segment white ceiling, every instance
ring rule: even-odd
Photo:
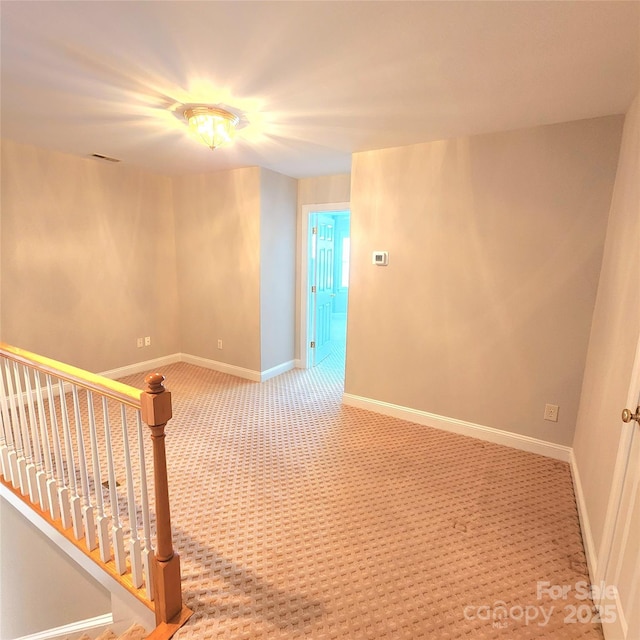
[[[2,137],[82,156],[100,153],[152,172],[173,174],[258,165],[295,177],[349,172],[351,152],[625,112],[639,88],[640,2],[535,1],[297,2],[86,1],[82,2],[1,1],[1,119]],[[211,151],[190,137],[176,105],[195,102],[223,103],[244,111],[249,121],[233,147]]]

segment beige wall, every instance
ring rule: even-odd
[[[593,552],[597,554],[601,543],[613,472],[622,425],[620,418],[621,411],[625,406],[637,344],[640,337],[640,203],[640,96],[638,96],[626,117],[619,163],[609,218],[606,240],[590,339],[575,436],[573,444],[575,459],[583,489],[586,509],[594,546]]]
[[[123,165],[113,165],[53,152],[4,140],[2,144],[2,322],[2,341],[93,371],[102,371],[178,351],[177,302],[174,235],[170,179],[144,173]],[[152,347],[136,348],[136,337],[152,336]]]
[[[318,204],[340,202],[348,202],[350,199],[350,188],[351,174],[339,174],[335,175],[298,179],[298,207],[307,204]]]
[[[294,336],[296,180],[257,167],[174,179],[144,173],[123,165],[113,165],[4,141],[2,145],[2,294],[1,337],[3,341],[97,372],[182,352],[257,371],[292,360]],[[152,336],[152,347],[136,348],[136,337]],[[261,241],[266,254],[276,256],[278,261],[260,263]],[[265,278],[261,313],[261,277]],[[223,350],[217,350],[217,339],[223,339]],[[266,225],[261,238],[261,215]],[[265,335],[261,342],[261,314]]]
[[[616,116],[518,131],[472,137],[354,154],[351,179],[352,245],[346,384],[348,393],[567,445],[572,442],[623,119]],[[542,420],[545,402],[561,406],[558,424]],[[371,264],[372,250],[389,250],[389,267],[378,267]]]
[[[176,226],[177,271],[180,306],[181,348],[182,352],[260,372],[260,168],[254,167],[206,174],[182,176],[174,179],[173,198]],[[223,350],[217,350],[217,339],[223,339]]]
[[[261,215],[260,226],[260,319],[261,347],[261,371],[292,361],[294,357],[295,316],[296,206],[297,180],[265,169],[260,169],[260,198]]]
[[[353,247],[347,392],[569,445],[572,440],[621,127],[620,117],[609,118],[355,154],[353,178]],[[94,370],[104,370],[180,351],[260,372],[290,359],[288,287],[275,286],[290,277],[290,257],[282,253],[284,240],[292,231],[289,206],[295,181],[263,169],[253,168],[173,179],[149,175],[122,165],[110,165],[4,141],[2,151],[2,340]],[[350,174],[297,180],[298,232],[302,204],[350,201]],[[389,249],[392,263],[385,269],[369,264],[372,249]],[[558,424],[541,420],[545,401],[561,405]],[[136,350],[135,337],[151,334],[154,346]],[[283,257],[280,266],[260,261],[261,252]],[[270,305],[272,292],[284,297],[282,306]],[[178,323],[178,289],[182,308]]]

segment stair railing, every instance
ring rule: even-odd
[[[155,612],[157,625],[183,624],[191,613],[182,603],[179,555],[173,548],[168,488],[165,443],[165,427],[172,416],[171,395],[163,386],[164,377],[158,373],[147,376],[144,391],[0,342],[0,470],[3,483]],[[152,448],[146,450],[142,422],[147,424],[151,433]],[[149,462],[153,463],[153,477],[148,479],[146,469]],[[150,509],[149,484],[153,486],[153,503]],[[151,544],[155,533],[156,550]]]

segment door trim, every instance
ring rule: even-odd
[[[621,503],[626,468],[629,455],[634,423],[624,424],[620,418],[620,438],[603,527],[601,544],[597,549],[594,542],[578,468],[572,448],[570,458],[570,465],[575,493],[590,579],[592,583],[598,585],[604,583],[609,563],[615,531],[615,527]],[[627,399],[626,407],[635,406],[640,388],[640,338],[639,336]]]
[[[297,363],[298,368],[309,368],[313,360],[309,345],[308,324],[311,300],[308,273],[308,263],[310,248],[309,222],[311,214],[351,210],[350,202],[336,202],[338,203],[306,204],[301,206],[300,275],[300,286],[299,290],[300,310],[299,339],[299,359]]]
[[[638,427],[634,421],[626,424],[620,419],[621,434],[608,503],[603,529],[602,541],[599,550],[597,567],[594,571],[596,583],[604,581],[611,558],[611,553],[622,496],[628,460],[631,450],[631,441],[634,434],[634,429]],[[625,407],[634,407],[637,402],[640,391],[640,338],[639,336]]]

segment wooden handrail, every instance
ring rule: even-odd
[[[98,394],[140,411],[141,418],[150,427],[153,449],[157,547],[153,556],[154,607],[157,625],[163,625],[164,631],[158,637],[170,637],[193,613],[183,605],[182,599],[179,555],[173,548],[168,489],[165,442],[165,426],[172,416],[171,395],[163,386],[164,376],[157,373],[147,376],[145,382],[147,386],[144,391],[61,362],[0,342],[0,356],[41,372],[62,381]]]
[[[34,368],[82,388],[91,390],[129,406],[140,409],[140,390],[125,384],[105,378],[101,376],[73,366],[0,342],[0,354],[14,361]]]

